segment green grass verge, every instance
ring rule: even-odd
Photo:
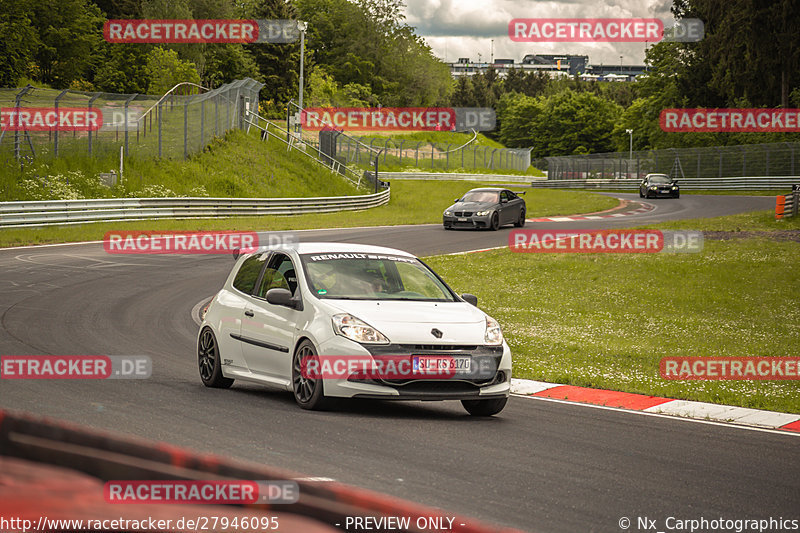
[[[775,241],[761,236],[721,241],[707,239],[702,254],[515,254],[506,249],[477,254],[432,257],[427,260],[457,291],[477,294],[481,307],[503,324],[506,338],[513,351],[516,377],[566,384],[788,412],[800,412],[800,381],[666,381],[659,376],[659,360],[667,356],[769,356],[796,355],[800,340],[800,242]],[[800,228],[798,221],[774,222],[768,212],[658,225],[673,229],[764,231]],[[491,282],[486,284],[486,273],[491,271]]]
[[[57,226],[38,228],[18,228],[0,229],[0,247],[65,242],[100,240],[107,231],[130,230],[293,230],[319,228],[434,223],[440,223],[443,210],[451,204],[454,198],[473,188],[488,185],[488,183],[456,181],[394,181],[392,185],[391,201],[388,205],[363,211],[285,216],[242,217],[214,219],[168,220],[82,224],[73,226]],[[581,191],[541,191],[528,191],[526,198],[529,216],[550,216],[593,212],[614,207],[618,202],[612,198]]]
[[[17,165],[0,167],[0,201],[111,197],[186,196],[242,197],[296,197],[349,195],[360,193],[351,183],[297,151],[287,151],[284,144],[273,138],[264,143],[256,133],[249,134],[236,130],[228,133],[224,139],[216,139],[200,153],[194,154],[186,160],[158,159],[133,156],[125,160],[124,181],[113,188],[102,187],[96,178],[97,174],[119,166],[118,156],[108,155],[95,158],[82,154],[68,154],[58,158],[36,160],[31,166],[22,170]]]

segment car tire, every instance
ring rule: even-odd
[[[444,229],[447,230],[451,230],[452,228],[452,226],[446,225],[444,225]]]
[[[312,342],[308,340],[304,340],[298,346],[293,357],[292,364],[292,390],[296,402],[301,408],[309,410],[322,410],[328,405],[329,399],[324,396],[324,387],[322,379],[310,379],[302,376],[301,369],[301,362],[304,357],[317,358],[317,351]]]
[[[226,378],[222,375],[220,355],[217,340],[212,330],[207,327],[201,333],[198,340],[198,364],[200,376],[203,383],[206,387],[217,388],[228,388],[233,385],[234,379]]]
[[[514,223],[515,227],[522,227],[525,225],[526,219],[526,215],[525,210],[522,210],[520,214],[519,220]]]
[[[499,219],[499,215],[496,211],[492,216],[489,227],[492,231],[496,231],[498,230],[500,226]]]
[[[501,412],[507,403],[508,399],[506,396],[505,398],[478,400],[462,400],[462,405],[469,414],[473,416],[492,416]]]
[[[680,193],[678,193],[674,195],[674,198],[678,199],[679,197],[680,199]]]
[[[639,191],[639,197],[641,198],[645,198],[645,195],[641,192],[641,188]]]

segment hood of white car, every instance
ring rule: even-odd
[[[342,312],[351,314],[376,328],[389,338],[392,343],[440,344],[483,344],[485,333],[485,314],[470,304],[463,302],[372,301],[354,300],[325,300],[328,304]],[[443,334],[439,338],[431,332],[437,330]]]

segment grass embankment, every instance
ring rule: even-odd
[[[388,205],[363,211],[285,216],[242,217],[215,219],[167,220],[147,220],[132,222],[97,223],[72,226],[55,226],[39,228],[18,228],[0,229],[0,247],[67,242],[101,240],[106,232],[126,230],[237,230],[293,230],[332,227],[348,227],[407,224],[440,223],[443,210],[451,204],[454,198],[473,188],[490,184],[459,181],[394,181],[392,185],[391,200]],[[529,216],[550,216],[593,212],[614,207],[618,202],[610,197],[579,191],[561,191],[537,190],[526,193]]]
[[[775,221],[769,211],[717,218],[675,222],[652,227],[727,232],[723,234],[707,233],[703,252],[696,254],[553,254],[513,253],[506,249],[463,256],[438,256],[427,260],[457,291],[476,293],[481,307],[503,324],[506,337],[514,355],[516,377],[559,383],[789,412],[800,412],[800,381],[666,381],[659,376],[659,359],[668,356],[798,356],[800,312],[800,220]],[[491,283],[485,283],[487,272],[491,272]]]
[[[497,150],[506,148],[501,144],[479,133],[473,142],[468,144],[474,137],[473,133],[435,132],[389,133],[383,134],[369,133],[359,137],[362,142],[385,152],[380,157],[380,170],[391,172],[405,171],[525,175],[535,177],[545,176],[538,168],[528,167],[525,171],[508,168],[513,161],[512,157],[500,155]],[[366,159],[360,162],[366,168]],[[456,149],[466,144],[463,150]]]
[[[65,153],[62,157],[37,159],[22,171],[15,163],[0,167],[0,201],[123,197],[205,196],[220,197],[302,197],[359,194],[358,190],[350,183],[297,151],[287,151],[284,144],[274,139],[264,143],[255,133],[247,134],[239,130],[230,132],[223,139],[216,139],[203,151],[185,160],[160,159],[132,156],[125,161],[124,180],[112,188],[103,187],[97,178],[98,173],[119,168],[118,156],[109,154],[94,159],[82,153]]]

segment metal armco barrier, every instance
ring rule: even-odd
[[[718,178],[690,178],[678,179],[678,184],[682,190],[760,190],[785,189],[791,187],[799,178],[795,176],[788,177],[740,177]],[[578,180],[538,180],[531,182],[531,186],[537,188],[555,188],[559,189],[566,188],[589,189],[637,190],[641,182],[641,179],[582,179]]]
[[[793,217],[798,215],[798,207],[800,204],[800,185],[793,185],[792,188],[793,192],[786,195],[780,195],[776,197],[776,203],[775,218],[778,219]]]
[[[291,215],[309,213],[319,213],[365,209],[384,205],[390,201],[390,188],[374,194],[354,196],[295,198],[137,198],[41,201],[0,202],[0,228],[72,224],[76,223],[122,221],[167,218],[196,218],[271,215]]]
[[[381,171],[379,177],[384,180],[453,180],[502,182],[515,183],[527,183],[546,180],[546,178],[540,177],[517,175],[491,174],[455,173],[449,173],[435,172],[431,173],[411,172],[385,172]]]
[[[124,517],[141,519],[149,515],[161,518],[188,517],[215,515],[260,517],[268,515],[280,517],[280,530],[289,533],[317,533],[346,530],[346,517],[410,517],[409,525],[390,528],[396,532],[422,533],[429,530],[416,525],[419,518],[447,516],[455,518],[451,533],[520,533],[508,528],[501,528],[397,498],[331,481],[321,482],[294,472],[206,454],[202,455],[172,445],[108,433],[20,413],[0,410],[0,464],[13,482],[0,485],[0,516],[16,516],[37,522],[41,517],[92,520]],[[106,504],[103,495],[103,483],[114,480],[295,480],[299,489],[299,501],[289,504],[248,504],[244,506],[176,505],[172,516],[166,515],[172,506],[153,504]],[[254,531],[258,528],[232,528]]]

